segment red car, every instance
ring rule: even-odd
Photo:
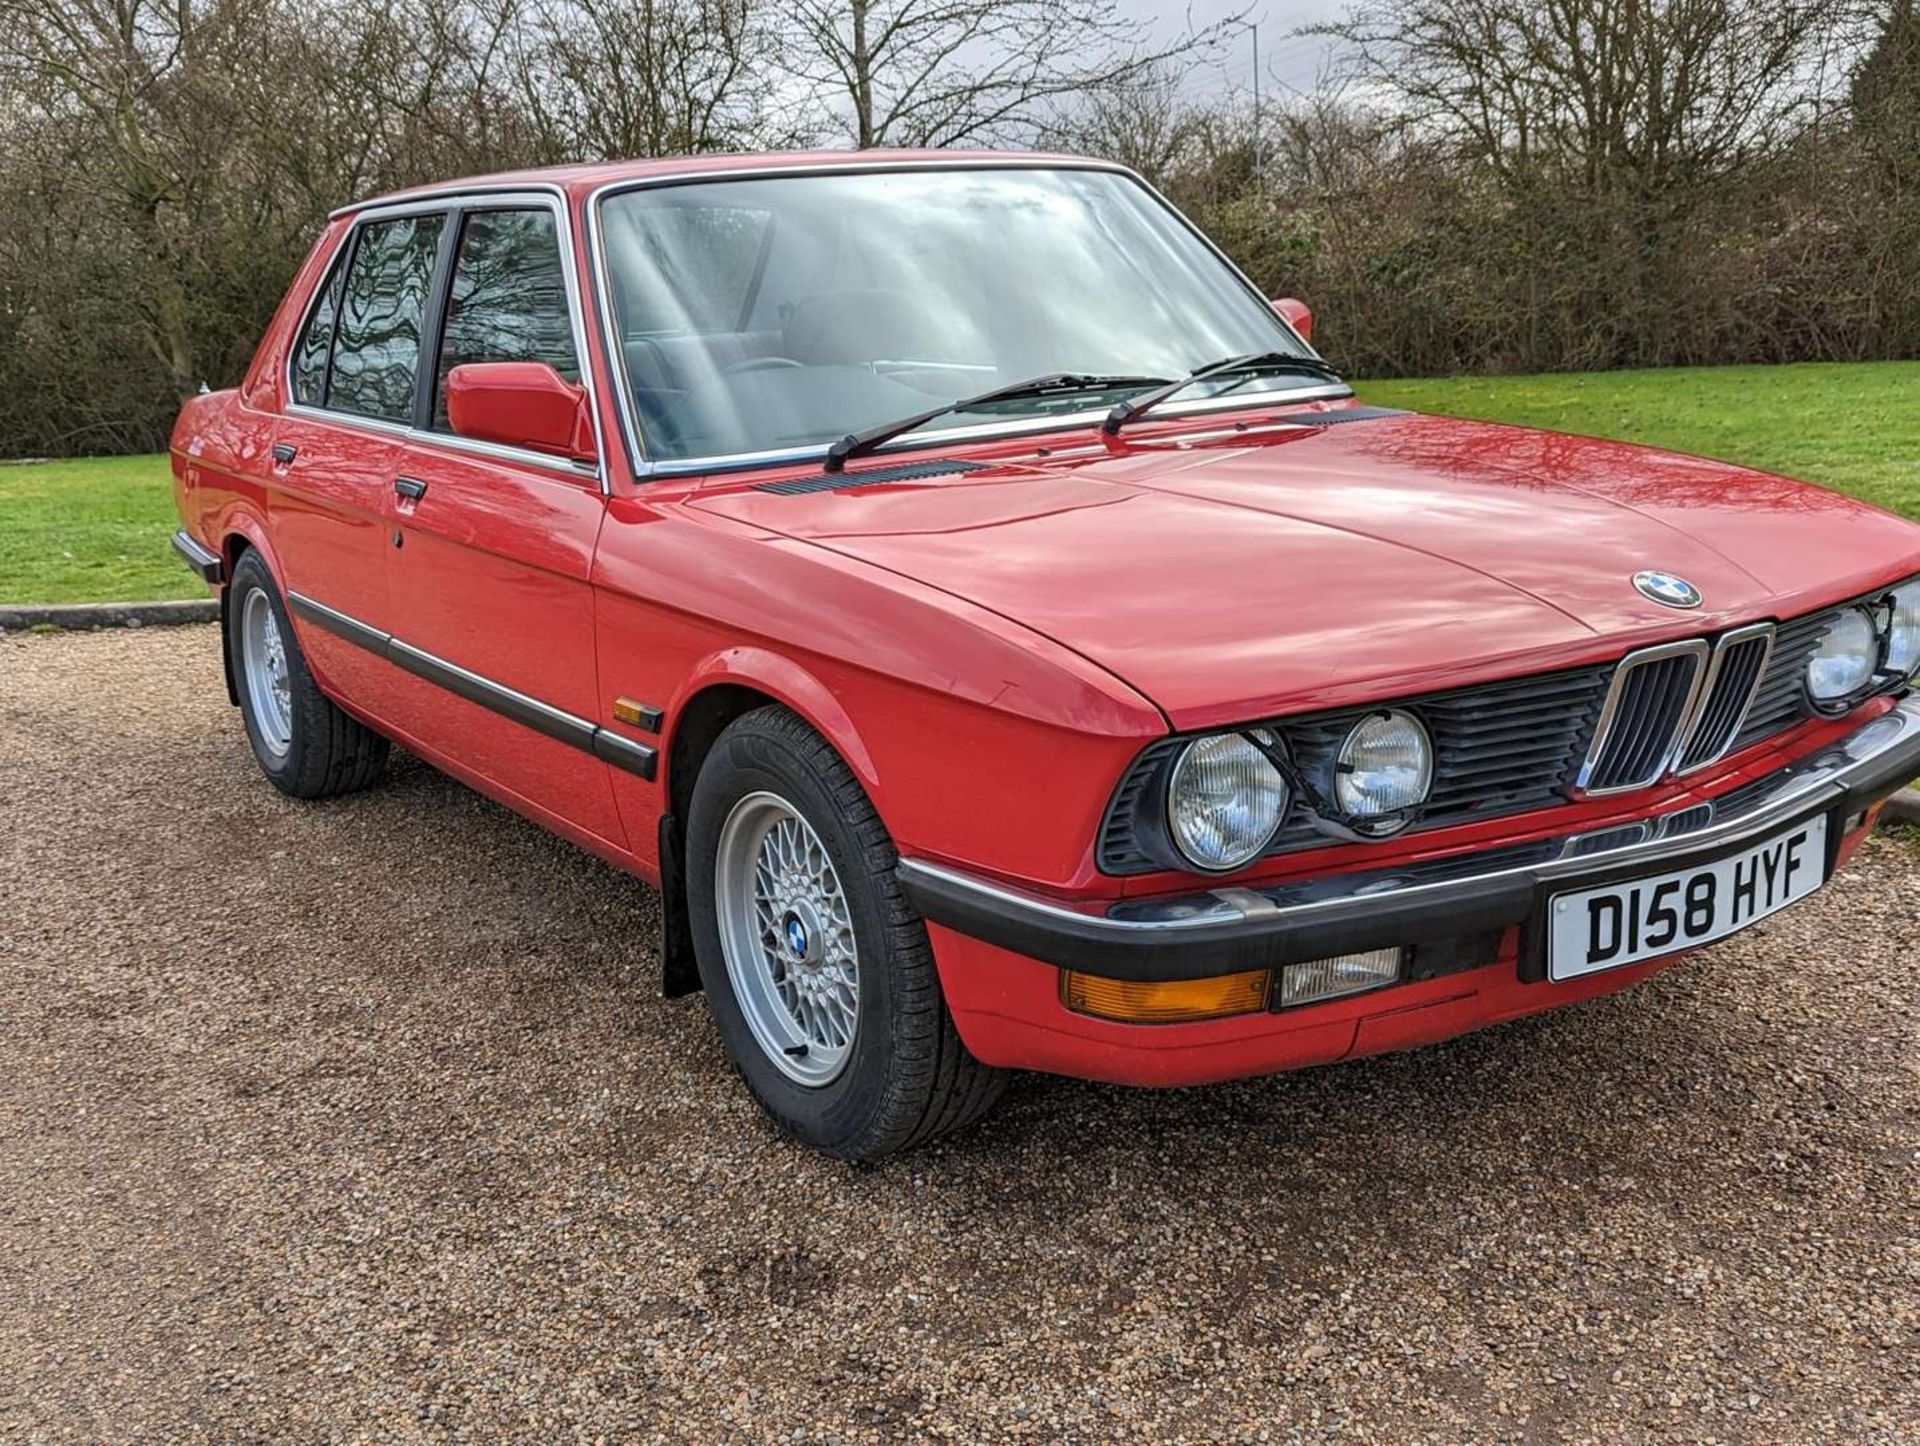
[[[1920,528],[1855,501],[1748,469],[1625,445],[1367,407],[1311,348],[1305,307],[1267,302],[1203,236],[1127,170],[1067,157],[871,153],[678,159],[491,177],[393,195],[337,212],[300,272],[241,385],[188,403],[172,440],[182,554],[221,596],[228,686],[263,771],[285,793],[312,799],[372,784],[392,741],[661,889],[665,990],[705,990],[729,1056],[771,1115],[805,1143],[872,1158],[975,1120],[1016,1067],[1151,1085],[1192,1084],[1393,1050],[1620,988],[1817,890],[1866,835],[1880,800],[1920,772]]]

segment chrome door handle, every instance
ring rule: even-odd
[[[411,477],[402,476],[395,478],[394,491],[401,497],[416,500],[423,498],[428,489],[428,483]]]
[[[283,442],[272,445],[271,454],[276,465],[283,467],[290,465],[296,457],[298,450],[297,445]]]

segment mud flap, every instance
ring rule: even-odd
[[[676,817],[669,813],[659,820],[658,845],[661,898],[661,933],[659,943],[662,994],[669,999],[698,992],[702,989],[685,898],[684,862],[682,858],[681,831]]]

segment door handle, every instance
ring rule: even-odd
[[[290,465],[296,457],[298,450],[296,445],[284,442],[273,444],[271,454],[276,465],[283,467]]]
[[[416,500],[423,498],[429,488],[426,482],[408,476],[399,476],[394,481],[394,491],[401,497]]]

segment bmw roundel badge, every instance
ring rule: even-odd
[[[1699,607],[1704,599],[1700,590],[1687,580],[1671,573],[1654,570],[1637,572],[1632,580],[1637,591],[1649,600],[1667,607],[1685,610]]]

